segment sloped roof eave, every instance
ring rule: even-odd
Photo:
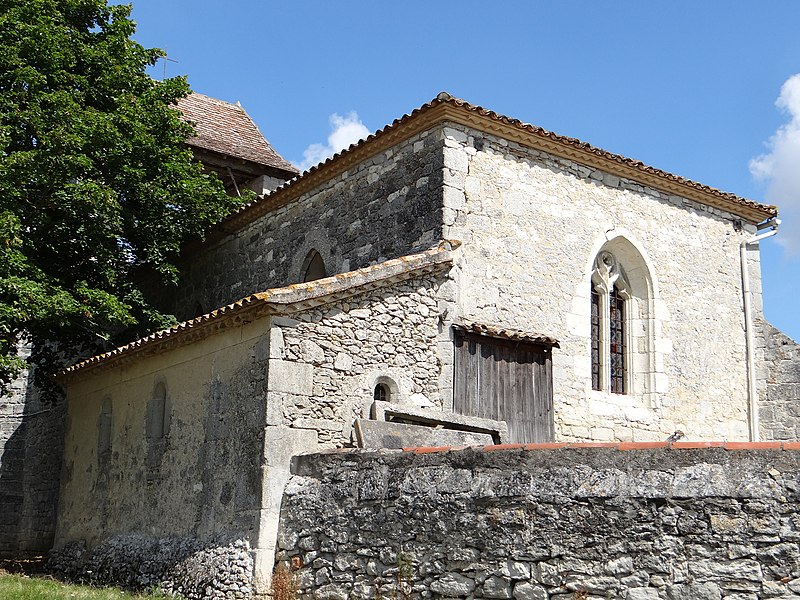
[[[662,191],[692,200],[730,213],[755,224],[778,215],[777,207],[756,202],[682,177],[650,166],[640,161],[609,152],[577,139],[564,136],[472,104],[443,92],[435,98],[353,145],[289,181],[271,193],[242,207],[219,224],[217,229],[222,233],[232,233],[244,227],[266,213],[284,206],[362,161],[421,132],[445,122],[456,123],[579,163],[596,168]]]
[[[233,326],[240,326],[268,315],[287,314],[323,305],[342,298],[351,296],[362,290],[377,288],[424,274],[443,271],[451,266],[453,260],[452,251],[459,246],[459,242],[443,241],[432,249],[315,281],[266,290],[246,297],[201,316],[181,323],[168,329],[157,332],[106,353],[81,361],[64,369],[55,376],[66,384],[82,379],[95,371],[109,369],[146,357],[157,355],[205,338]]]
[[[245,109],[240,104],[233,104],[205,95],[194,92],[188,96],[178,100],[177,105],[185,120],[193,124],[196,135],[187,140],[188,145],[205,151],[246,161],[277,170],[289,177],[297,175],[298,170],[281,156],[264,136]]]

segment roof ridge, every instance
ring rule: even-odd
[[[192,95],[196,96],[200,96],[209,100],[229,106],[237,107],[244,110],[242,105],[237,102],[230,102],[226,100],[191,90],[188,95],[183,98],[187,98]]]
[[[608,151],[576,138],[558,134],[545,128],[512,118],[454,96],[443,90],[437,96],[360,140],[285,182],[271,193],[239,207],[216,226],[223,234],[235,231],[251,222],[266,212],[292,201],[291,197],[281,202],[282,196],[290,194],[300,186],[299,195],[316,184],[302,185],[317,178],[324,180],[324,173],[359,150],[372,146],[376,141],[390,136],[406,125],[441,106],[450,106],[498,124],[490,134],[503,137],[503,132],[494,131],[503,125],[508,130],[533,136],[527,139],[530,147],[536,142],[548,147],[543,152],[558,155],[556,150],[561,149],[563,154],[570,154],[569,159],[583,164],[602,163],[599,168],[616,168],[621,176],[664,191],[759,222],[777,214],[777,207],[757,202],[648,165],[642,161]],[[457,113],[440,116],[440,121],[446,121]],[[477,124],[465,124],[478,129]],[[331,177],[339,173],[331,171]]]

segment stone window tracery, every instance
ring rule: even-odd
[[[591,361],[592,389],[607,391],[619,394],[627,394],[630,388],[629,373],[630,358],[629,354],[630,342],[631,287],[622,267],[611,252],[603,251],[597,256],[591,278]]]

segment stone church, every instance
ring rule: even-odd
[[[620,441],[797,439],[798,347],[763,320],[758,242],[778,229],[777,209],[706,186],[443,94],[301,175],[263,137],[241,107],[195,94],[180,104],[199,134],[190,142],[199,161],[219,174],[231,193],[254,189],[259,197],[217,225],[205,241],[184,249],[182,285],[162,300],[182,323],[66,369],[60,376],[67,393],[67,415],[55,546],[84,541],[90,547],[116,536],[167,537],[221,545],[246,542],[257,581],[268,579],[274,563],[280,505],[293,456],[327,449],[570,441]]]

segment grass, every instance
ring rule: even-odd
[[[121,590],[117,588],[102,588],[67,584],[50,578],[13,574],[0,570],[0,597],[4,600],[149,600],[165,597],[161,595],[138,594]]]

